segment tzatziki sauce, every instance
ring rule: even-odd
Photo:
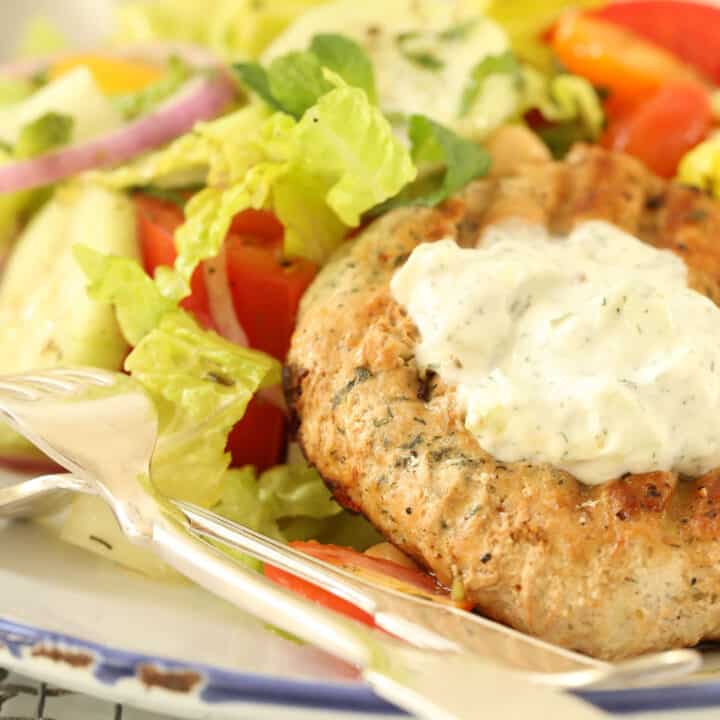
[[[579,225],[566,237],[552,237],[544,228],[515,221],[487,228],[479,248],[463,249],[450,239],[419,245],[393,277],[391,288],[395,300],[404,307],[421,334],[415,353],[420,368],[434,371],[454,387],[466,417],[466,426],[484,450],[502,462],[546,463],[568,471],[584,484],[598,484],[632,473],[668,470],[696,477],[720,465],[720,309],[706,297],[688,287],[686,264],[669,251],[657,250],[608,223],[594,220]]]

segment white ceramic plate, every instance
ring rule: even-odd
[[[31,525],[0,525],[0,665],[63,687],[168,714],[173,717],[292,720],[307,717],[308,709],[316,720],[367,720],[398,716],[398,711],[378,699],[361,683],[353,669],[308,646],[299,646],[274,634],[249,617],[193,586],[156,583],[56,540],[46,529]],[[26,0],[22,3],[0,0],[0,56],[10,54],[18,31],[28,17],[40,11],[50,16],[73,40],[84,43],[109,26],[112,0]],[[720,706],[720,680],[647,690],[586,693],[588,700],[617,713]],[[528,717],[538,716],[538,708],[530,709]]]
[[[312,717],[354,720],[389,717],[398,712],[373,695],[352,668],[306,645],[298,645],[275,634],[245,614],[189,584],[156,582],[61,542],[46,528],[25,523],[0,526],[0,665],[64,687],[177,717],[292,720],[312,709]],[[588,700],[614,712],[638,712],[672,708],[720,707],[720,680],[659,688],[585,693]]]

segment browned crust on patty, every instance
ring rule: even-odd
[[[624,477],[601,487],[588,487],[554,467],[499,463],[481,449],[465,427],[452,390],[437,377],[422,377],[413,356],[418,331],[389,294],[390,277],[418,244],[452,234],[464,245],[474,245],[487,224],[517,216],[543,223],[556,232],[567,232],[578,220],[606,218],[651,244],[677,252],[690,267],[692,286],[719,300],[720,256],[714,246],[720,235],[720,205],[690,189],[669,185],[649,174],[634,160],[595,148],[577,148],[566,162],[528,166],[511,177],[475,182],[456,200],[439,209],[403,209],[378,220],[323,270],[304,300],[289,358],[287,386],[302,447],[346,507],[361,511],[390,540],[437,574],[446,585],[461,578],[467,595],[485,614],[555,643],[611,660],[653,650],[692,645],[702,639],[720,637],[720,472],[693,481],[662,472]]]

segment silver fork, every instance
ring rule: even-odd
[[[195,535],[212,542],[224,544],[312,583],[346,600],[371,615],[378,627],[418,647],[457,653],[464,648],[522,674],[529,682],[568,689],[611,687],[626,687],[655,684],[687,675],[699,669],[702,662],[700,653],[690,650],[677,650],[652,654],[615,664],[604,662],[553,645],[451,605],[440,604],[378,585],[337,567],[321,561],[191,503],[173,500],[172,504],[183,513],[187,521],[186,529]],[[69,490],[95,494],[94,486],[67,474],[38,477],[0,490],[0,517],[26,517],[38,507],[44,513],[46,501],[54,509],[58,500],[66,498]]]
[[[426,718],[473,718],[478,689],[510,718],[525,716],[528,708],[538,703],[550,712],[572,711],[572,718],[595,717],[597,712],[572,697],[524,682],[521,678],[462,648],[458,651],[418,650],[309,603],[274,585],[255,572],[237,564],[205,542],[187,532],[187,522],[181,520],[150,492],[150,462],[157,435],[157,412],[139,384],[126,376],[102,370],[57,370],[0,378],[0,411],[16,429],[78,478],[57,486],[63,490],[93,490],[108,502],[128,539],[157,553],[163,560],[200,585],[258,617],[300,637],[361,668],[364,677],[381,696]],[[48,477],[40,485],[47,500]],[[22,502],[28,503],[31,495],[26,492]]]

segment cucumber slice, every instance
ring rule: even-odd
[[[132,544],[124,535],[107,504],[101,498],[79,495],[74,501],[62,526],[60,537],[63,541],[70,543],[131,569],[154,578],[162,580],[179,579],[181,576],[165,564],[150,551]]]
[[[91,300],[86,293],[86,278],[71,255],[74,244],[84,244],[105,253],[139,258],[134,209],[128,197],[120,193],[91,185],[74,185],[61,188],[38,213],[22,234],[8,260],[0,288],[0,373],[11,373],[57,366],[94,366],[119,370],[128,351],[111,307]],[[10,431],[5,424],[0,424],[0,455],[12,457],[38,454],[30,444]]]

